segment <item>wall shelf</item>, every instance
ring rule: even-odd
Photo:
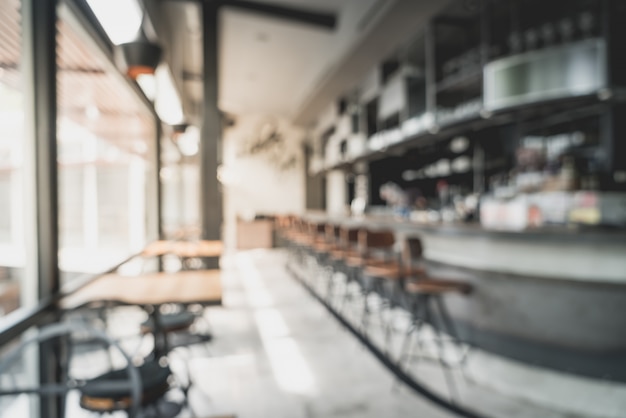
[[[548,16],[557,23],[565,16],[578,16],[582,13],[604,13],[595,20],[597,25],[591,33],[576,28],[569,40],[555,39],[550,43],[540,40],[534,45],[510,46],[509,33],[542,27],[544,17],[530,15],[524,11],[515,14],[525,3],[539,0],[482,0],[469,9],[464,1],[457,0],[429,22],[420,33],[408,39],[407,44],[389,56],[400,68],[375,95],[367,82],[353,93],[354,105],[360,108],[359,134],[366,137],[358,154],[347,153],[344,159],[328,165],[323,170],[352,170],[355,163],[367,163],[401,155],[459,135],[473,135],[491,129],[541,123],[561,115],[575,120],[589,113],[611,115],[616,107],[625,107],[626,95],[620,87],[620,62],[613,57],[619,49],[611,34],[620,33],[618,25],[626,13],[617,13],[617,0],[605,0],[607,7],[587,9],[590,3],[583,0],[551,4]],[[530,95],[518,101],[511,100],[500,106],[493,98],[493,69],[519,64],[524,67],[526,61],[540,62],[545,56],[551,67],[557,66],[553,57],[555,50],[581,65],[581,55],[587,56],[587,66],[607,75],[591,87],[573,94],[537,94],[530,88]],[[603,152],[613,154],[620,146],[620,142],[610,137],[602,141]],[[509,75],[513,89],[517,82],[523,85],[524,77],[516,81],[514,68]],[[537,65],[532,80],[540,80],[545,72]],[[608,124],[620,125],[615,116],[603,116]],[[534,89],[545,84],[549,89],[551,84],[543,81],[528,85]],[[557,80],[563,71],[552,71],[551,80]],[[581,54],[576,52],[582,44],[589,51]],[[612,166],[624,165],[613,156]],[[606,136],[611,130],[607,127],[603,131]],[[578,81],[574,73],[570,71],[574,81]]]
[[[477,67],[472,69],[451,75],[437,83],[437,93],[451,92],[464,91],[470,89],[475,91],[477,87],[480,91],[482,88],[482,78],[483,74],[482,67]]]

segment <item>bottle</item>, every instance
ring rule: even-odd
[[[575,161],[573,156],[563,156],[563,161],[560,174],[561,186],[563,190],[573,190],[576,177],[576,172]]]
[[[581,13],[578,17],[578,26],[582,35],[583,39],[593,38],[596,25],[596,20],[592,12],[586,11]]]

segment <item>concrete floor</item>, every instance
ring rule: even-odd
[[[222,260],[224,295],[224,307],[209,308],[207,312],[215,337],[209,348],[210,355],[200,347],[190,355],[190,370],[195,387],[190,394],[191,404],[199,417],[232,414],[240,418],[281,417],[290,418],[413,417],[436,418],[453,416],[396,382],[394,376],[385,368],[285,270],[285,254],[280,251],[259,250],[240,253]],[[486,417],[521,418],[570,418],[583,416],[550,409],[488,389],[456,376],[461,403]],[[442,371],[437,365],[420,364],[411,371],[421,381],[443,396],[447,393]]]
[[[279,250],[254,250],[222,258],[224,298],[222,307],[206,308],[205,314],[214,335],[213,342],[173,350],[170,358],[171,366],[183,382],[189,375],[193,383],[189,393],[190,409],[183,410],[179,417],[296,418],[385,418],[404,417],[441,418],[453,416],[396,382],[392,374],[385,368],[285,270],[285,253]],[[563,413],[514,398],[461,378],[459,387],[463,404],[487,417],[520,418],[573,418],[581,415]],[[138,308],[119,308],[110,314],[109,330],[118,336],[135,335],[139,324],[147,315]],[[446,393],[441,370],[433,366],[424,365],[414,368],[413,374],[436,391]],[[105,352],[86,353],[73,367],[86,375],[96,375],[96,369],[108,363]],[[124,339],[124,348],[140,356],[150,351],[152,343],[149,338],[140,346],[136,338]],[[80,409],[75,398],[69,401],[68,416],[74,418],[95,416]],[[28,416],[24,410],[27,404],[0,411],[0,417]]]

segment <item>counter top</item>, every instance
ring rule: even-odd
[[[529,241],[536,240],[556,242],[573,241],[584,244],[621,244],[626,245],[626,230],[586,226],[546,226],[539,228],[527,229],[519,231],[489,229],[483,228],[479,223],[420,223],[390,216],[365,215],[361,216],[349,216],[333,215],[320,212],[307,212],[303,218],[316,222],[325,222],[344,225],[365,226],[373,228],[390,228],[402,233],[422,233],[455,236],[483,236],[493,239],[498,239]]]
[[[400,237],[419,237],[423,243],[425,261],[462,269],[508,275],[582,282],[587,283],[626,284],[626,231],[587,228],[550,227],[520,231],[506,231],[485,229],[478,224],[422,224],[388,216],[371,216],[354,217],[328,214],[321,212],[308,212],[303,217],[309,221],[379,229],[391,229]]]

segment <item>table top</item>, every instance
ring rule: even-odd
[[[222,241],[218,240],[181,241],[158,240],[148,245],[141,254],[145,257],[160,256],[168,254],[172,254],[183,258],[206,257],[217,257],[222,255],[223,249]]]
[[[153,273],[130,277],[113,274],[104,275],[61,300],[62,309],[72,309],[96,302],[109,302],[132,305],[156,305],[168,303],[215,305],[221,304],[222,298],[221,275],[220,270],[195,270],[170,273]]]

